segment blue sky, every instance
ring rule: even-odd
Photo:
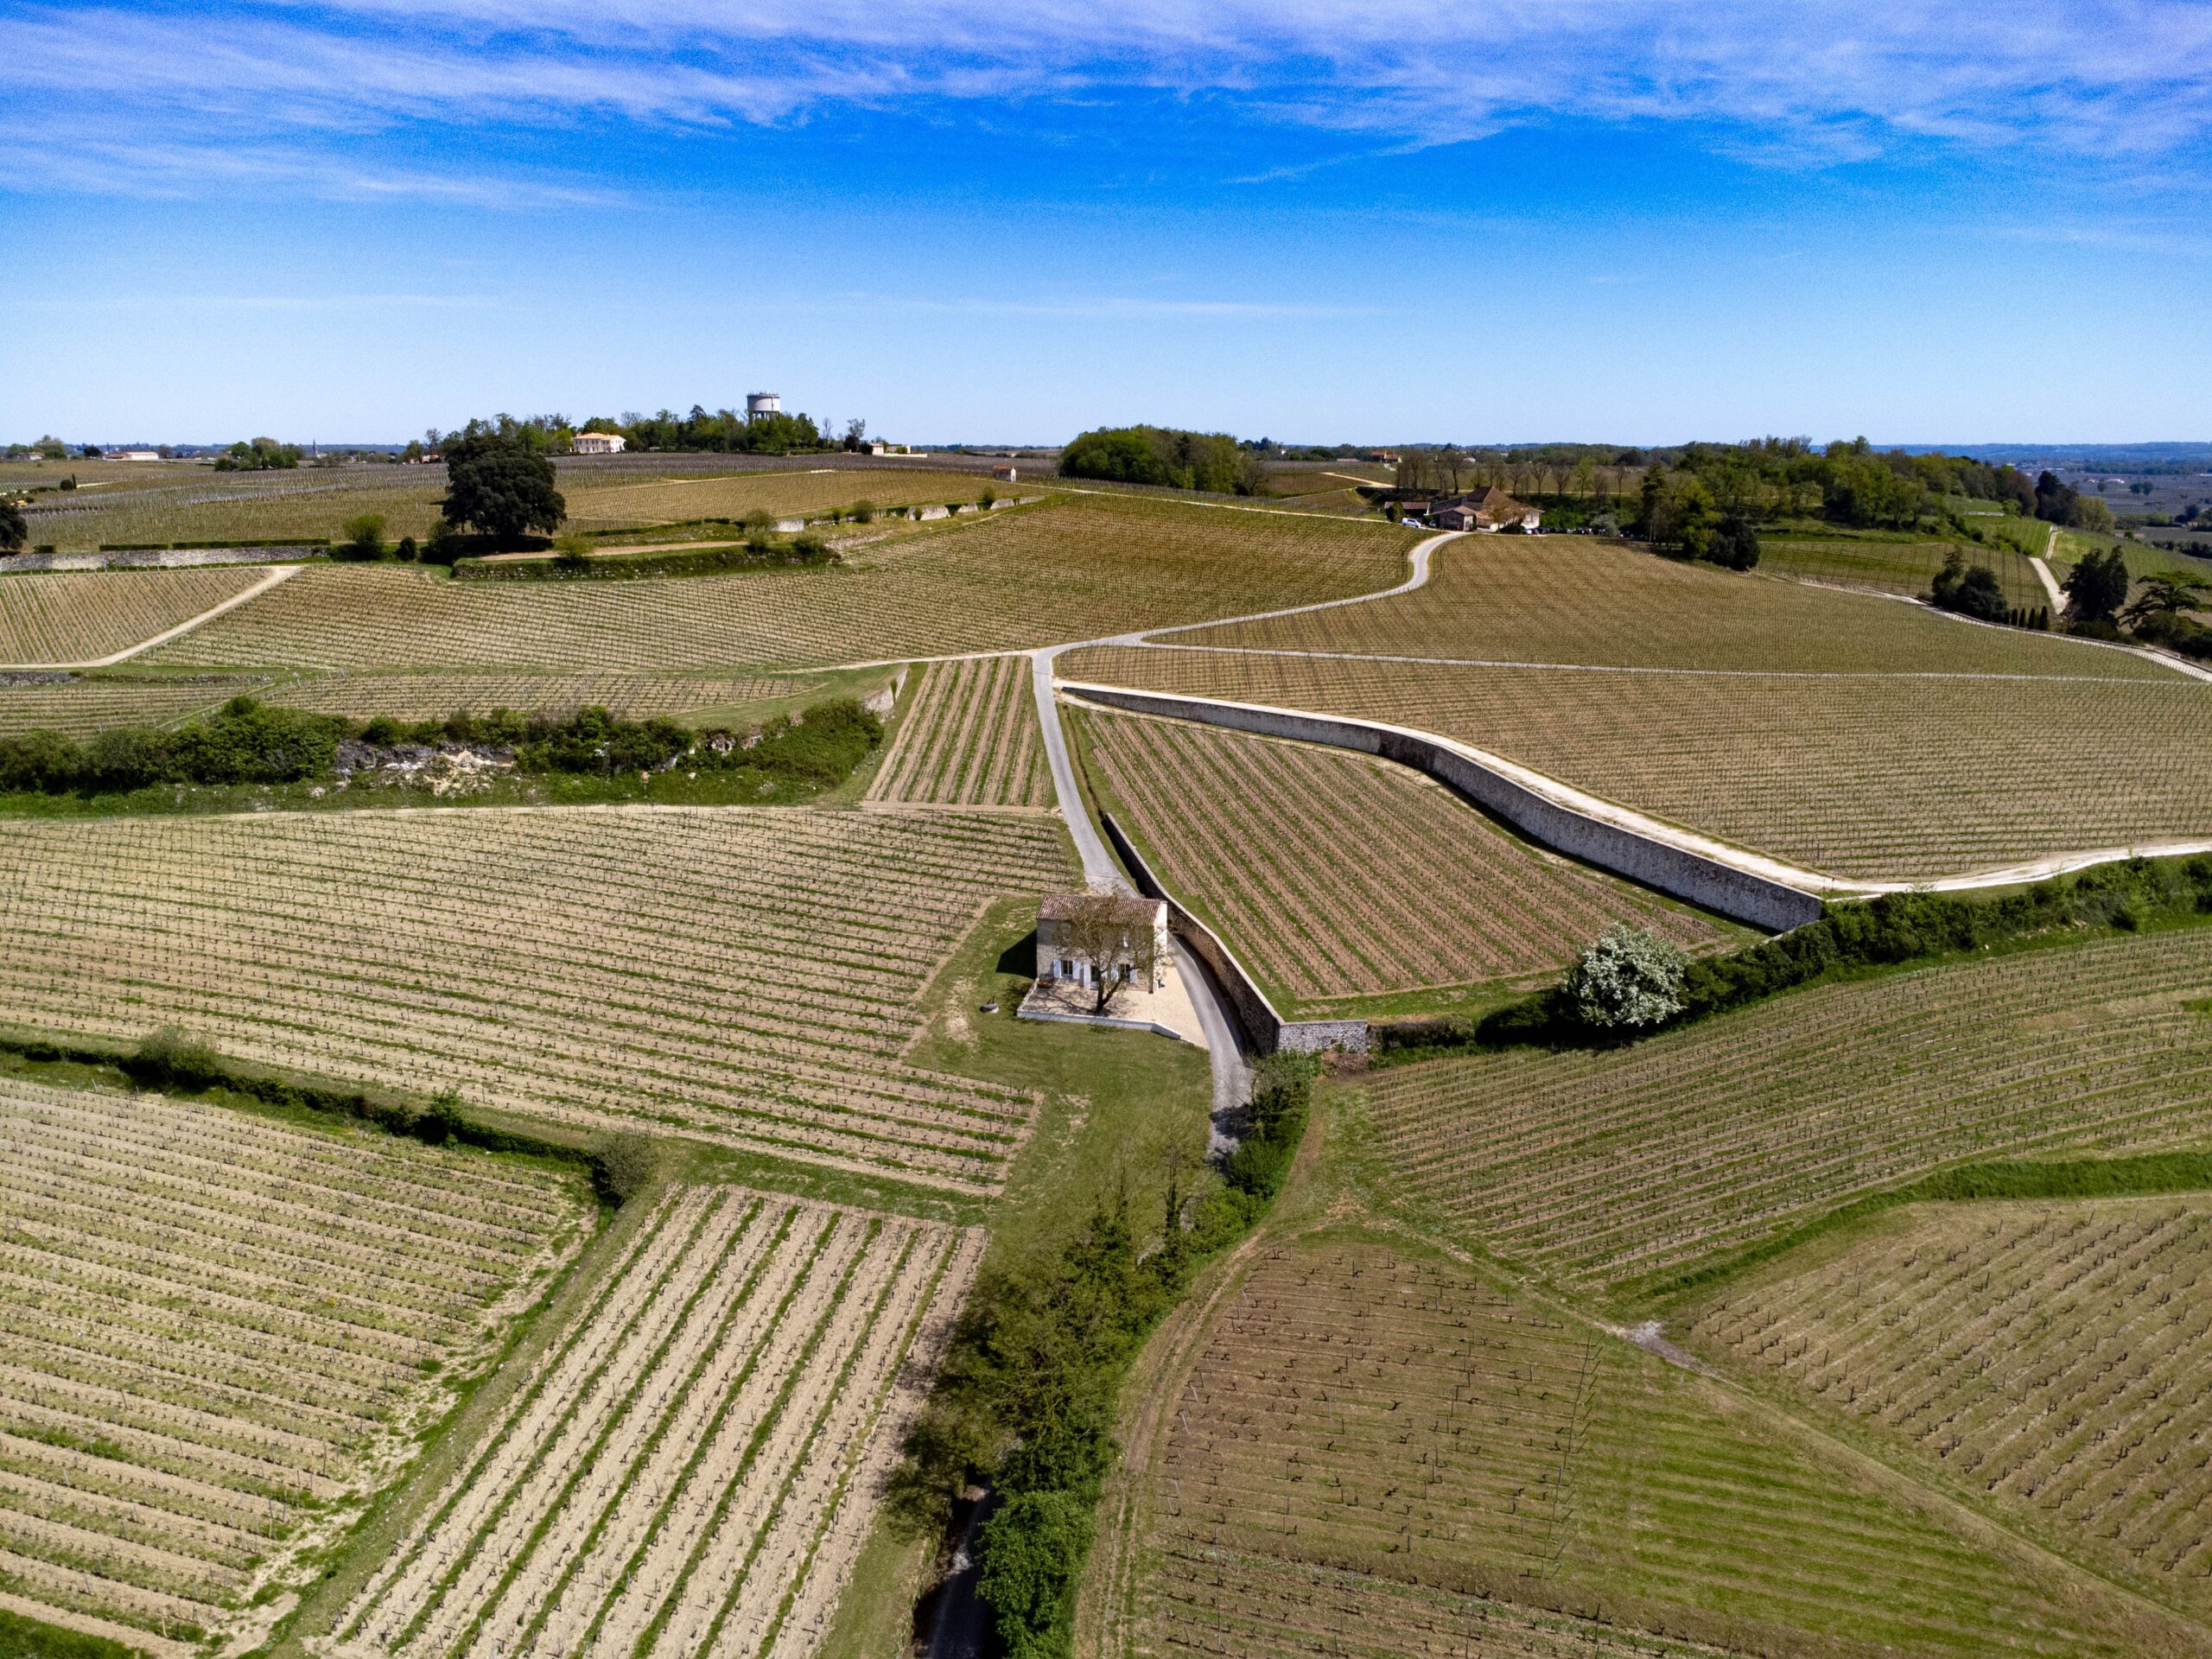
[[[1635,0],[1500,0],[1478,7],[1311,4],[808,3],[442,0],[59,6],[0,1],[0,54],[14,82],[0,113],[0,437],[388,440],[499,410],[583,415],[731,402],[772,386],[791,405],[915,441],[1057,441],[1087,425],[1145,419],[1305,441],[1730,438],[1771,431],[1906,442],[2212,439],[2212,7],[2196,1],[1691,6]]]

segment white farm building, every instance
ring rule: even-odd
[[[595,432],[582,432],[574,435],[571,446],[573,454],[582,455],[605,455],[623,453],[626,441],[621,435]]]

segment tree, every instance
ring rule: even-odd
[[[1936,607],[1984,621],[2002,623],[2009,620],[2010,611],[1998,578],[1991,568],[1979,563],[1967,568],[1961,552],[1955,548],[1948,554],[1945,564],[1932,582],[1929,599]]]
[[[1749,518],[1743,512],[1724,512],[1714,530],[1708,556],[1713,562],[1729,569],[1743,572],[1755,568],[1760,558],[1760,547],[1757,533]]]
[[[1616,925],[1584,950],[1561,987],[1577,1017],[1586,1025],[1600,1029],[1634,1029],[1657,1026],[1686,1007],[1681,989],[1689,959],[1681,949],[1644,930]]]
[[[20,551],[27,542],[29,534],[28,524],[18,504],[13,499],[0,499],[0,555],[14,554]]]
[[[2051,472],[2044,470],[2038,476],[2033,486],[2032,498],[2034,516],[2040,519],[2063,524],[2068,522],[2069,517],[2079,498],[2077,492],[2064,484]]]
[[[866,436],[866,423],[864,420],[854,419],[847,422],[842,440],[842,448],[848,452],[856,452],[864,446]]]
[[[216,471],[296,469],[300,465],[302,451],[296,445],[283,443],[270,437],[260,436],[232,443],[213,465]]]
[[[2142,579],[2142,590],[2120,613],[2120,619],[2131,627],[2139,628],[2154,615],[2175,614],[2202,607],[2212,594],[2212,582],[2190,571],[2155,572]],[[4,533],[0,533],[0,547],[4,545]]]
[[[1074,1593],[1091,1540],[1096,1498],[1088,1490],[1023,1491],[1010,1497],[983,1529],[983,1565],[977,1580],[977,1597],[993,1610],[996,1631],[1010,1659],[1046,1659],[1058,1649],[1052,1637],[1071,1616]]]
[[[338,556],[345,560],[371,562],[383,559],[385,550],[384,538],[387,521],[381,514],[365,513],[346,520],[342,528],[343,540],[338,550]]]
[[[1711,492],[1695,474],[1654,467],[1646,473],[1642,489],[1641,529],[1645,538],[1657,547],[1675,549],[1694,559],[1709,556],[1719,517]]]
[[[1224,493],[1252,493],[1255,486],[1234,438],[1225,434],[1208,434],[1146,426],[1098,429],[1082,433],[1064,449],[1058,470],[1063,476],[1096,479]]]
[[[2127,601],[2131,582],[2121,553],[2116,548],[2105,554],[2092,552],[2083,556],[2061,585],[2069,596],[2068,614],[2077,623],[2111,625],[2120,607]]]
[[[1068,906],[1060,924],[1058,948],[1063,955],[1089,970],[1094,998],[1094,1014],[1103,1015],[1128,986],[1141,979],[1148,986],[1159,963],[1154,924],[1155,901],[1139,899],[1109,891],[1084,893]]]
[[[565,516],[565,503],[556,486],[556,474],[550,460],[527,443],[494,431],[477,430],[447,442],[448,494],[440,505],[443,519],[451,525],[469,525],[502,546],[512,546],[531,531],[553,532]]]

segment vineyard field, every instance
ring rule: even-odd
[[[1956,1531],[1833,1452],[1779,1438],[1713,1385],[1445,1261],[1414,1260],[1372,1236],[1338,1230],[1268,1249],[1219,1308],[1165,1414],[1149,1476],[1150,1549],[1137,1598],[1152,1650],[1249,1654],[1357,1651],[1491,1652],[1477,1594],[1537,1613],[1597,1616],[1619,1637],[1642,1628],[1744,1652],[2081,1655],[2155,1651],[2181,1630],[2050,1560]],[[1501,1651],[1589,1651],[1535,1641],[1521,1612],[1503,1614]],[[1348,1595],[1335,1573],[1358,1573],[1370,1592]]]
[[[1475,536],[1448,543],[1435,554],[1430,582],[1410,594],[1337,610],[1219,626],[1181,637],[1181,643],[1210,646],[1382,653],[1490,661],[1683,669],[1854,672],[1938,671],[2173,680],[2172,671],[2143,660],[2045,633],[1978,626],[1878,595],[1828,591],[1789,581],[1672,560],[1615,543],[1578,537]]]
[[[692,477],[634,479],[570,474],[562,480],[571,527],[588,531],[635,528],[705,518],[739,518],[757,511],[781,517],[819,515],[865,502],[881,507],[974,502],[990,483],[976,475],[924,469],[810,469]]]
[[[1580,1289],[1677,1272],[1699,1260],[1756,1243],[1850,1196],[1900,1181],[1951,1160],[2075,1148],[2105,1153],[2195,1143],[2212,1131],[2212,1022],[2184,1005],[2212,993],[2212,929],[2193,929],[1942,966],[1794,993],[1616,1051],[1509,1051],[1384,1073],[1365,1090],[1385,1156],[1399,1178],[1486,1249]]]
[[[116,545],[182,545],[200,542],[297,538],[302,544],[334,540],[346,519],[366,512],[385,516],[390,537],[426,537],[438,518],[437,504],[444,493],[442,468],[393,467],[217,474],[209,470],[111,467],[95,489],[37,498],[25,512],[33,540],[71,550]]]
[[[1286,1654],[1325,1655],[1342,1659],[1738,1659],[1732,1650],[1619,1627],[1616,1623],[1544,1612],[1495,1598],[1326,1567],[1302,1560],[1205,1546],[1172,1533],[1158,1538],[1144,1586],[1149,1652],[1160,1656],[1211,1656],[1213,1659],[1275,1659]]]
[[[2212,1488],[2202,1449],[2212,1427],[2212,1201],[2201,1196],[2075,1203],[1921,1205],[1891,1216],[1818,1264],[1780,1263],[1690,1312],[1688,1339],[1716,1359],[1791,1383],[1815,1408],[1854,1421],[2009,1516],[2086,1554],[2097,1567],[2198,1618],[2212,1611]]]
[[[0,1116],[9,1151],[0,1173],[0,1597],[14,1610],[175,1659],[256,1618],[246,1604],[291,1578],[299,1555],[333,1540],[399,1469],[518,1315],[582,1244],[594,1208],[582,1180],[480,1154],[435,1150],[379,1134],[309,1131],[185,1101],[67,1091],[0,1079]]]
[[[880,802],[1002,806],[1049,807],[1054,798],[1039,733],[1029,659],[1008,656],[925,664],[894,742],[866,798]]]
[[[220,475],[195,468],[99,467],[77,467],[89,486],[67,497],[38,497],[27,513],[34,540],[67,548],[294,537],[310,543],[338,540],[346,519],[367,512],[385,517],[389,538],[429,537],[446,486],[442,467],[384,467]],[[569,527],[588,531],[629,529],[704,518],[740,518],[756,510],[783,516],[818,514],[866,500],[884,506],[975,500],[989,481],[973,474],[912,468],[811,467],[736,471],[716,467],[715,457],[631,457],[557,468]]]
[[[32,729],[54,730],[81,739],[118,726],[163,726],[212,709],[236,694],[258,695],[267,688],[257,681],[193,678],[134,681],[76,679],[43,683],[0,683],[0,736],[13,736]]]
[[[1062,677],[1304,709],[1404,725],[1452,737],[1624,806],[1830,874],[1867,879],[1911,879],[2010,866],[2045,855],[2212,836],[2212,685],[2177,679],[1759,675],[1522,669],[1101,646],[1065,655]],[[2120,652],[2083,650],[2091,671],[2134,661]]]
[[[1157,872],[1171,891],[1208,918],[1274,994],[1291,1003],[1545,975],[1560,970],[1579,948],[1618,920],[1649,927],[1689,948],[1731,937],[1723,924],[1521,843],[1438,785],[1403,767],[1340,751],[1243,735],[1202,725],[1084,711],[1090,754],[1157,860]]]
[[[871,1522],[880,1491],[982,1250],[982,1234],[756,1195],[734,1187],[676,1187],[633,1236],[596,1307],[543,1353],[462,1466],[336,1623],[335,1659],[431,1659],[436,1656],[747,1656],[748,1659],[797,1659],[817,1647]]]
[[[318,566],[154,654],[168,663],[279,664],[329,669],[521,667],[606,671],[681,668],[722,669],[887,660],[1014,648],[1126,628],[1178,623],[1376,590],[1401,579],[1412,534],[1386,525],[1249,514],[1141,498],[1070,498],[855,549],[848,568],[614,582],[474,583],[403,566]]]
[[[917,1029],[918,989],[995,896],[1047,892],[1069,880],[1065,832],[1044,817],[669,808],[371,812],[13,823],[0,828],[0,1002],[16,1020],[128,1039],[174,1021],[238,1058],[431,1093],[455,1087],[473,1103],[599,1128],[632,1125],[684,1132],[736,1147],[982,1193],[995,1189],[1027,1129],[1033,1102],[1024,1092],[914,1068],[899,1057]]]
[[[1953,550],[1969,566],[1981,564],[1995,573],[2007,606],[2026,611],[2050,606],[2049,595],[2028,558],[2013,548],[1926,541],[1878,542],[1861,539],[1791,537],[1764,537],[1758,570],[1775,575],[1872,589],[1917,598],[1926,594]]]
[[[251,587],[267,574],[262,568],[247,566],[86,573],[35,573],[0,576],[0,663],[58,664],[92,661],[115,654],[188,620]]]
[[[641,720],[654,715],[683,715],[704,709],[787,696],[805,688],[803,681],[777,677],[741,678],[626,673],[550,675],[423,673],[343,675],[299,681],[274,692],[268,700],[295,708],[358,718],[387,715],[404,721],[432,721],[459,712],[482,716],[500,707],[525,713],[565,715],[590,706],[603,706],[621,719]]]

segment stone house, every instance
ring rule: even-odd
[[[1048,895],[1040,903],[1037,931],[1037,978],[1041,982],[1069,981],[1089,988],[1093,983],[1093,964],[1071,954],[1068,940],[1070,922],[1078,906],[1097,895],[1069,893]],[[1124,925],[1122,950],[1112,965],[1121,980],[1131,980],[1137,952],[1134,940],[1148,936],[1151,939],[1149,982],[1139,988],[1156,992],[1164,987],[1169,955],[1168,910],[1164,901],[1117,894],[1114,918]]]
[[[626,446],[626,440],[621,435],[594,432],[583,432],[574,435],[571,446],[573,454],[582,455],[605,455],[622,453]]]
[[[1497,531],[1516,522],[1532,532],[1541,523],[1541,511],[1528,506],[1494,486],[1438,505],[1428,513],[1428,522],[1436,528],[1454,531]]]

